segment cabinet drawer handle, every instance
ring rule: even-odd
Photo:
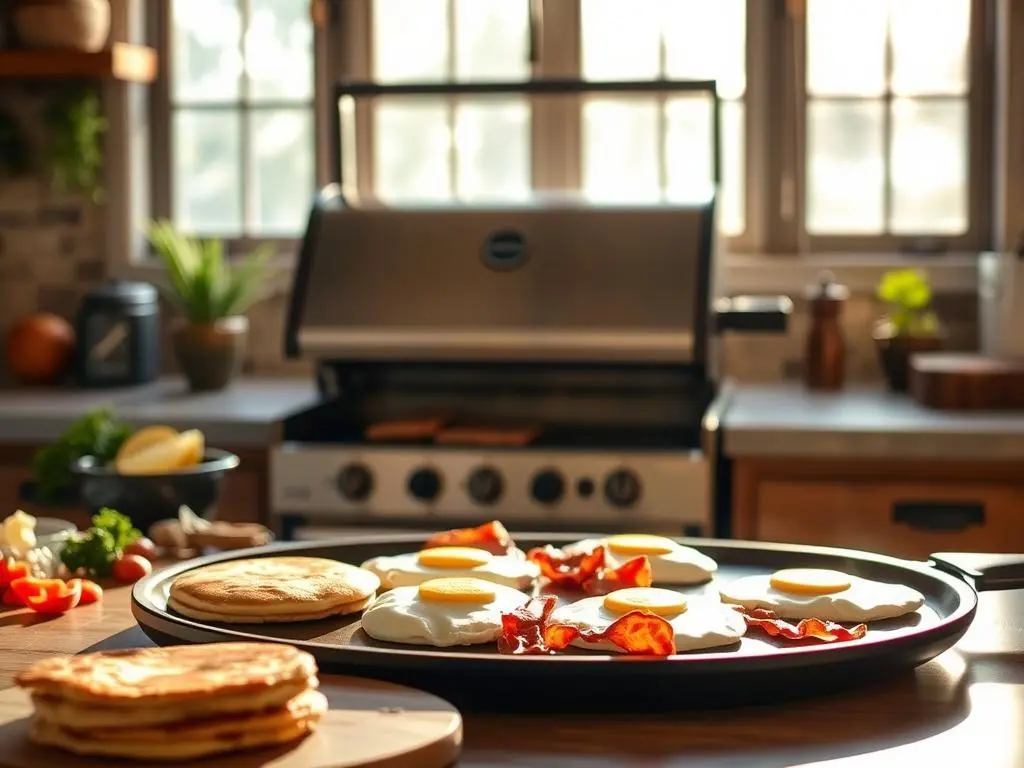
[[[983,502],[917,501],[898,501],[892,505],[892,519],[894,523],[907,525],[912,528],[931,531],[951,532],[964,530],[974,525],[985,525],[985,508]]]

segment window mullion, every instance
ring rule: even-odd
[[[545,96],[533,98],[531,106],[532,175],[534,188],[542,190],[577,189],[581,182],[581,153],[582,99],[571,96]],[[539,0],[541,9],[539,56],[534,66],[535,77],[580,77],[580,0]]]
[[[767,73],[766,140],[761,151],[765,153],[766,179],[770,181],[766,198],[766,220],[764,250],[771,253],[796,253],[804,250],[804,222],[806,178],[806,104],[804,84],[806,77],[805,17],[802,4],[776,0],[767,6],[769,17],[766,21]]]

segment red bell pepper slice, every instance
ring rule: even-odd
[[[31,569],[28,563],[7,558],[0,559],[0,588],[8,587],[13,581],[22,578],[27,577],[31,575]]]
[[[94,603],[100,601],[103,596],[103,589],[95,582],[85,579],[75,578],[67,582],[69,586],[76,584],[81,588],[81,594],[80,605],[84,605]]]
[[[81,583],[72,584],[58,579],[37,579],[30,577],[15,580],[10,586],[23,602],[25,606],[36,612],[46,614],[59,614],[67,612],[78,605],[82,596],[82,587]]]
[[[11,587],[6,587],[1,600],[0,601],[4,606],[11,607],[22,607],[25,605]]]

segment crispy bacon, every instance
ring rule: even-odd
[[[772,611],[765,609],[745,609],[739,606],[732,606],[742,613],[749,628],[758,628],[770,636],[793,641],[816,640],[827,643],[851,641],[863,638],[867,631],[866,624],[861,624],[848,628],[834,622],[811,618],[804,619],[795,625],[782,620]]]
[[[501,522],[494,520],[476,527],[456,529],[437,533],[430,537],[424,545],[423,549],[446,546],[454,546],[469,547],[485,550],[495,555],[506,555],[516,547],[507,530]]]
[[[550,618],[557,602],[557,597],[549,595],[536,598],[512,612],[502,615],[502,632],[498,639],[498,653],[519,655],[528,654],[552,654],[565,649],[577,638],[589,643],[606,640],[614,644],[627,654],[664,657],[675,653],[674,630],[668,621],[656,615],[634,610],[617,619],[603,631],[585,630],[571,625],[552,623]]]
[[[606,567],[605,549],[599,546],[590,552],[568,554],[563,550],[548,546],[531,550],[526,557],[540,567],[541,574],[551,586],[564,589],[581,590],[590,594],[600,594],[627,587],[649,587],[653,582],[650,564],[645,556],[635,557],[615,569]]]

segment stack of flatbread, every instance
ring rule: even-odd
[[[174,579],[169,592],[168,606],[178,613],[196,619],[226,623],[259,623],[307,621],[359,612],[368,606],[380,585],[379,577],[367,570],[348,564],[324,558],[297,556],[282,556],[236,560],[200,567],[186,572]]]
[[[292,742],[311,732],[328,707],[326,697],[318,691],[317,666],[312,656],[291,646],[268,643],[228,643],[103,652],[44,660],[17,676],[17,684],[30,691],[35,713],[30,737],[36,742],[78,754],[144,760],[176,761]]]

